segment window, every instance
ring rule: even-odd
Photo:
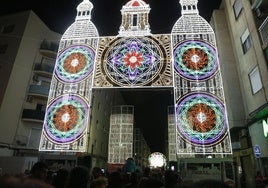
[[[39,142],[41,135],[41,129],[37,128],[32,128],[31,131],[28,144],[28,147],[33,148],[38,148],[39,146]]]
[[[137,26],[137,14],[134,14],[133,17],[133,26]]]
[[[248,29],[247,28],[241,37],[241,41],[244,55],[247,51],[248,51],[251,46],[251,41],[250,34]]]
[[[4,45],[0,45],[0,54],[5,54],[7,50],[8,46],[7,44],[2,44]]]
[[[250,72],[249,77],[250,81],[253,94],[255,94],[260,90],[261,90],[263,86],[261,80],[260,73],[258,67],[256,67]]]
[[[240,0],[235,0],[234,5],[233,3],[233,8],[235,16],[235,18],[238,18],[239,15],[242,10],[243,6],[242,8],[242,1]]]
[[[7,34],[13,32],[15,27],[15,26],[13,23],[12,25],[8,25],[3,28],[2,32],[3,34]]]

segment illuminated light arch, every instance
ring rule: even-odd
[[[186,78],[193,80],[201,80],[206,79],[212,76],[218,69],[218,62],[216,54],[216,50],[210,45],[204,42],[194,40],[196,41],[187,41],[180,44],[175,48],[174,53],[174,65],[176,72]]]
[[[58,65],[56,67],[55,72],[58,78],[63,81],[68,83],[77,82],[82,80],[86,78],[93,70],[95,53],[94,52],[90,47],[86,46],[79,45],[77,46],[72,46],[66,49],[61,53],[57,59],[57,63]]]
[[[103,65],[103,69],[105,73],[108,77],[110,81],[115,85],[124,86],[130,86],[134,85],[137,86],[144,85],[152,83],[159,74],[164,71],[165,67],[163,60],[166,56],[165,51],[159,46],[157,42],[152,39],[144,37],[140,38],[125,38],[115,41],[107,51],[102,58]]]
[[[83,134],[86,128],[87,124],[87,116],[89,109],[87,104],[81,97],[73,95],[64,95],[56,99],[48,106],[47,111],[47,115],[44,122],[44,130],[47,136],[53,141],[57,143],[64,143],[64,144],[72,142],[80,138]]]
[[[167,165],[167,163],[166,156],[159,152],[155,152],[151,154],[150,154],[148,158],[149,163],[150,167],[156,168],[161,167],[163,167]]]
[[[197,146],[212,146],[217,144],[225,138],[227,130],[227,125],[225,113],[224,106],[222,102],[216,98],[208,94],[202,93],[193,93],[188,95],[178,102],[176,110],[177,118],[177,126],[179,133],[183,139],[187,142]]]

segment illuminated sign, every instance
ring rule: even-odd
[[[265,121],[264,119],[262,123],[263,125],[264,136],[267,137],[268,137],[268,119]]]

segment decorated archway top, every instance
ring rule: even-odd
[[[181,13],[182,15],[187,14],[199,14],[198,7],[197,9],[198,0],[180,0],[181,8]]]
[[[197,5],[198,1],[199,0],[180,0],[180,3],[183,5]]]
[[[133,10],[131,9],[137,9],[135,10],[139,9],[143,9],[142,10],[146,9],[150,9],[149,5],[145,2],[142,0],[130,0],[130,1],[126,3],[123,7],[123,9],[129,9]]]
[[[93,5],[89,0],[82,0],[84,1],[80,3],[77,7],[77,13],[76,20],[83,19],[91,19],[91,12],[94,6]]]

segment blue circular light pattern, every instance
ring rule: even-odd
[[[82,80],[85,78],[92,72],[93,68],[95,54],[94,52],[91,48],[87,46],[83,46],[79,45],[80,46],[73,46],[64,50],[59,56],[57,59],[57,63],[55,71],[57,76],[63,81],[68,83],[77,82]]]
[[[188,41],[180,44],[174,51],[174,62],[175,70],[181,75],[186,78],[193,80],[201,80],[209,78],[211,76],[217,71],[218,67],[218,61],[216,55],[216,50],[210,45],[204,42],[198,41]]]
[[[160,48],[158,44],[154,40],[147,38],[130,38],[116,41],[109,49],[104,58],[106,65],[104,65],[104,70],[111,81],[116,85],[124,86],[133,85],[145,85],[153,81],[159,73],[163,67],[162,57],[162,53]]]
[[[81,98],[77,96],[73,95],[66,95],[60,97],[56,99],[51,103],[47,109],[47,115],[45,119],[44,128],[46,135],[53,141],[59,143],[69,143],[79,139],[84,132],[86,128],[87,122],[88,106],[85,101]]]
[[[216,98],[204,93],[194,93],[188,95],[181,100],[177,105],[176,112],[177,116],[177,120],[179,133],[184,140],[189,143],[200,146],[208,145],[209,146],[214,145],[220,142],[225,137],[227,129],[226,117],[224,107],[221,101]]]

